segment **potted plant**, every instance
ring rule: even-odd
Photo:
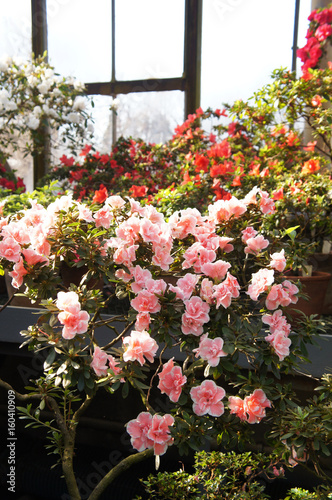
[[[217,200],[204,215],[194,208],[176,212],[167,219],[152,206],[144,206],[133,199],[126,201],[118,196],[109,196],[103,204],[86,205],[67,196],[60,197],[45,207],[33,201],[30,207],[1,220],[0,256],[2,266],[8,270],[15,287],[24,284],[26,296],[33,300],[40,300],[41,309],[35,323],[22,332],[24,343],[34,352],[48,350],[42,374],[32,381],[29,391],[23,394],[2,379],[0,385],[23,406],[16,409],[35,426],[46,428],[53,451],[58,455],[70,497],[77,499],[82,498],[73,467],[76,432],[82,416],[101,390],[107,399],[121,393],[124,399],[132,389],[139,394],[142,402],[140,408],[132,408],[133,414],[126,428],[136,453],[130,453],[117,465],[107,472],[89,496],[90,500],[96,499],[123,469],[154,454],[157,463],[171,445],[176,445],[182,453],[200,447],[206,439],[218,439],[222,447],[244,446],[253,434],[252,429],[267,417],[279,420],[293,397],[291,386],[281,383],[281,377],[293,371],[301,359],[305,359],[305,343],[313,343],[312,326],[298,327],[294,332],[283,314],[283,308],[297,300],[297,288],[281,276],[287,264],[282,248],[276,240],[272,244],[248,224],[254,211],[260,210],[263,218],[267,202],[272,212],[274,203],[258,190],[245,199]],[[104,296],[99,284],[99,277],[117,283],[117,296],[129,296],[131,308],[123,317],[103,317],[109,298]],[[86,268],[79,284],[64,285],[59,272],[62,261],[73,269]],[[316,463],[329,452],[330,441],[323,437],[318,452],[309,456]],[[154,399],[155,391],[171,405],[165,412]],[[300,446],[295,436],[286,440],[296,451]],[[53,413],[53,422],[42,417],[45,410]],[[87,286],[93,278],[98,278],[95,289]],[[107,332],[101,335],[98,330],[106,326]],[[286,447],[285,457],[292,452]],[[242,354],[249,364],[244,366]],[[281,443],[280,434],[274,441]]]

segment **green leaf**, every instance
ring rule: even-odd
[[[125,400],[126,399],[129,393],[129,386],[128,382],[125,382],[122,387],[122,396]]]

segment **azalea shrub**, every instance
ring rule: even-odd
[[[31,153],[35,155],[42,153],[45,147],[45,135],[50,139],[51,146],[61,143],[68,148],[75,147],[90,139],[93,129],[91,119],[87,109],[87,98],[84,92],[84,85],[73,77],[61,77],[46,60],[45,56],[25,61],[18,58],[5,57],[0,60],[0,123],[1,127],[0,140],[1,151],[5,158],[10,158],[17,149],[24,155]]]
[[[20,333],[31,351],[48,350],[42,375],[35,380],[26,396],[16,392],[16,398],[30,404],[20,409],[24,417],[47,429],[72,498],[81,498],[73,467],[75,435],[79,419],[100,390],[106,399],[118,393],[125,399],[130,389],[138,392],[142,402],[141,411],[133,415],[126,427],[132,446],[137,452],[127,457],[103,477],[91,498],[95,498],[107,487],[122,468],[154,454],[157,462],[171,446],[177,446],[181,454],[198,449],[207,441],[223,447],[243,449],[249,442],[255,442],[255,428],[262,423],[267,431],[267,438],[281,458],[301,463],[303,446],[296,433],[286,437],[281,417],[287,409],[297,407],[293,388],[281,378],[293,373],[302,361],[308,361],[305,343],[313,343],[314,325],[309,319],[293,328],[286,307],[296,305],[299,289],[282,274],[287,270],[287,253],[279,238],[269,240],[259,231],[257,211],[262,219],[273,214],[276,206],[267,193],[257,188],[241,199],[233,197],[210,204],[205,214],[194,208],[176,211],[167,218],[154,207],[115,195],[107,197],[103,204],[87,204],[64,195],[45,207],[32,198],[31,206],[1,219],[0,263],[11,278],[14,287],[23,291],[41,309],[35,323]],[[330,433],[317,436],[314,448],[305,442],[306,460],[317,464],[331,449]],[[109,282],[115,285],[115,296],[129,300],[128,312],[120,316],[105,315],[111,297],[104,292]],[[44,407],[54,411],[55,421],[51,423],[41,418]],[[68,269],[80,275],[67,280],[64,271]],[[169,410],[161,411],[158,398],[163,398]],[[2,387],[14,390],[6,381],[0,381]],[[295,454],[301,448],[298,462]],[[99,333],[106,325],[107,333]]]
[[[233,195],[241,198],[255,186],[270,193],[276,204],[276,212],[264,230],[270,233],[298,226],[298,241],[307,244],[315,242],[319,251],[324,241],[332,238],[332,202],[331,173],[328,166],[331,160],[331,109],[329,105],[332,88],[332,70],[328,67],[322,70],[309,68],[305,76],[297,78],[295,74],[282,69],[273,72],[272,81],[254,94],[248,101],[237,101],[231,105],[225,105],[223,110],[199,109],[175,129],[173,137],[163,145],[148,144],[140,140],[120,138],[109,155],[102,155],[88,147],[83,150],[81,159],[62,157],[62,165],[52,170],[46,180],[59,179],[63,187],[71,189],[75,198],[83,200],[91,199],[102,204],[109,195],[132,196],[155,206],[167,216],[178,210],[192,206],[204,212],[214,200],[227,200]]]
[[[1,188],[0,193],[0,198],[3,198],[11,194],[19,194],[25,192],[26,187],[22,178],[16,176],[14,171],[7,169],[3,163],[0,163],[0,184]]]
[[[320,8],[313,10],[308,17],[309,22],[309,26],[306,37],[307,39],[305,46],[297,50],[297,56],[302,60],[302,70],[304,75],[310,75],[309,70],[311,68],[317,68],[319,63],[324,55],[325,57],[327,45],[331,42],[332,28],[331,24],[332,22],[332,7],[330,3],[329,7]]]
[[[100,201],[102,204],[109,195],[126,195],[136,198],[140,198],[152,202],[155,195],[161,190],[169,186],[172,190],[180,184],[184,186],[189,179],[185,173],[186,161],[186,156],[197,152],[197,158],[201,157],[201,152],[210,146],[209,136],[200,125],[200,121],[210,122],[211,118],[216,118],[221,115],[220,110],[213,111],[209,109],[204,112],[200,109],[195,113],[190,115],[184,123],[175,129],[173,137],[164,144],[151,144],[139,139],[120,137],[113,146],[109,154],[102,154],[89,145],[84,147],[78,157],[63,155],[60,159],[60,164],[53,167],[51,171],[40,181],[40,185],[56,180],[63,189],[71,189],[75,199]],[[189,205],[195,206],[195,193],[192,189]],[[208,189],[206,194],[211,202],[213,197],[213,192]],[[200,192],[199,206],[201,206],[204,196]],[[200,178],[198,174],[196,179],[200,184]],[[207,208],[206,198],[203,206]],[[181,208],[185,208],[182,199]]]

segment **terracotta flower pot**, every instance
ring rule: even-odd
[[[301,283],[302,287],[301,291],[308,296],[309,300],[306,300],[301,297],[296,304],[293,305],[286,308],[286,310],[292,317],[295,320],[301,316],[295,312],[295,309],[299,310],[309,316],[314,314],[320,316],[323,312],[323,307],[326,293],[332,275],[329,273],[318,271],[313,271],[312,276],[296,276],[286,273],[285,278],[290,281],[294,282],[294,284]]]
[[[330,253],[316,253],[311,257],[310,262],[313,267],[314,271],[318,271],[330,273],[332,276],[332,252]],[[322,314],[332,315],[332,278],[328,285],[322,310]]]

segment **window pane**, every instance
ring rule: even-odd
[[[295,5],[295,0],[278,0],[278,2],[268,2],[264,0],[234,0],[227,2],[217,0],[213,2],[203,2],[202,65],[202,107],[221,107],[223,102],[231,103],[240,98],[245,99],[252,95],[257,89],[270,82],[270,76],[273,70],[282,66],[291,69]],[[301,14],[305,10],[303,6],[309,4],[308,0],[301,0]],[[310,14],[310,9],[306,14],[306,18]]]
[[[89,107],[87,112],[91,113],[94,123],[94,139],[93,144],[97,151],[103,154],[109,153],[112,148],[113,124],[112,118],[113,114],[112,110],[110,109],[113,103],[112,96],[92,95],[92,99],[95,107]]]
[[[31,57],[32,48],[31,41],[31,6],[30,1],[22,0],[11,0],[11,1],[1,3],[0,30],[0,58],[6,55],[14,57],[18,56],[24,59],[27,59]]]
[[[115,35],[116,61],[116,80],[132,80],[144,78],[161,78],[182,76],[183,70],[184,24],[184,0],[117,0],[115,7],[116,31]]]
[[[165,92],[154,92],[130,94],[118,96],[119,100],[117,120],[117,137],[122,135],[126,137],[141,138],[147,142],[158,143],[164,142],[171,138],[174,132],[176,125],[183,122],[184,118],[184,93],[179,91],[169,91]]]
[[[47,5],[48,29],[48,50],[50,63],[55,66],[56,71],[64,76],[71,75],[84,82],[111,81],[111,36],[111,0],[99,0],[95,2],[88,0],[72,0],[68,1],[48,0]]]

